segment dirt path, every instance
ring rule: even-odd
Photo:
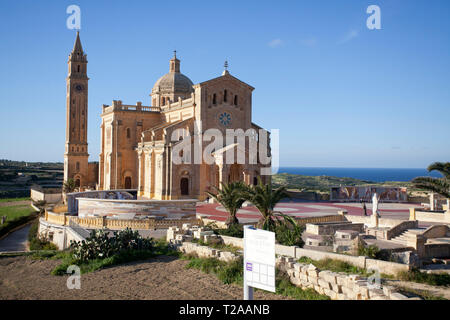
[[[126,264],[89,273],[81,276],[81,290],[68,290],[66,284],[68,276],[54,276],[49,273],[60,262],[52,260],[46,260],[40,261],[25,257],[16,257],[0,258],[0,299],[117,299],[177,299],[200,300],[217,299],[221,300],[232,299],[242,299],[243,289],[236,285],[224,285],[215,276],[206,274],[198,270],[183,268],[188,262],[170,257],[162,256],[157,258],[145,261]],[[274,294],[256,291],[254,299],[288,299]]]
[[[436,286],[420,283],[413,282],[409,282],[397,280],[386,280],[386,284],[397,287],[401,287],[414,290],[422,290],[427,291],[436,296],[441,296],[446,299],[450,300],[450,287]]]
[[[31,201],[29,200],[21,200],[23,201],[18,201],[4,202],[0,202],[0,207],[9,206],[17,206],[26,205],[30,205]]]

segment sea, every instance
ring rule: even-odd
[[[351,168],[329,167],[280,167],[277,173],[286,173],[310,176],[325,176],[346,177],[375,182],[396,181],[410,181],[416,177],[422,176],[431,177],[443,177],[438,171],[429,172],[424,168]]]

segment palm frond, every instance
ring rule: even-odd
[[[435,192],[447,198],[450,198],[450,185],[449,181],[444,178],[419,177],[412,180],[412,182],[415,187]]]

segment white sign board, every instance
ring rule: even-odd
[[[259,229],[248,228],[244,228],[244,279],[245,285],[273,292],[275,292],[275,233]]]

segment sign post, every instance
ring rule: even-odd
[[[253,300],[253,288],[257,288],[273,292],[275,292],[275,233],[273,232],[257,229],[251,226],[244,226],[244,300]]]

